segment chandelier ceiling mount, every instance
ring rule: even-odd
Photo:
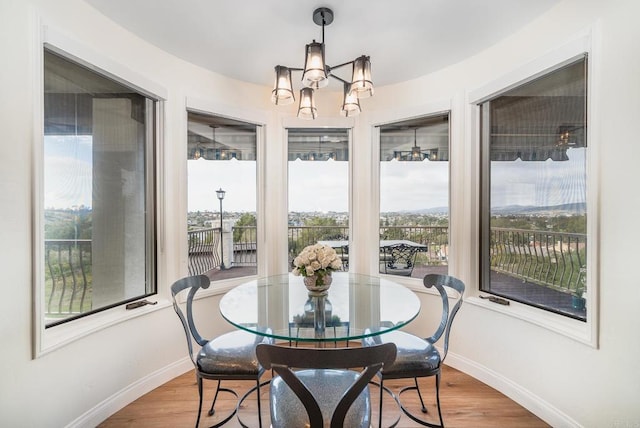
[[[371,78],[371,65],[369,56],[363,55],[354,60],[334,66],[326,65],[325,58],[324,28],[333,22],[334,16],[332,9],[323,7],[316,9],[313,13],[313,22],[322,27],[322,42],[318,43],[314,40],[305,46],[305,61],[304,68],[296,68],[279,65],[275,67],[275,84],[272,93],[272,102],[277,105],[285,105],[292,104],[295,100],[291,76],[291,71],[302,71],[302,83],[303,87],[300,91],[299,107],[297,117],[305,119],[315,119],[317,115],[314,98],[315,90],[328,86],[329,76],[343,83],[343,99],[340,114],[347,117],[358,115],[361,110],[359,100],[373,95],[374,90]],[[352,72],[351,81],[347,81],[332,73],[332,71],[348,65],[352,65]]]

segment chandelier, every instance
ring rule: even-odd
[[[317,9],[313,13],[313,22],[322,27],[322,42],[318,43],[314,40],[305,47],[305,63],[304,68],[294,68],[279,65],[275,67],[275,84],[272,93],[272,102],[277,105],[289,105],[295,101],[291,77],[291,71],[302,71],[302,85],[297,116],[303,119],[315,119],[317,115],[314,98],[315,90],[328,86],[329,76],[343,83],[343,100],[340,113],[344,116],[349,117],[358,115],[361,111],[358,99],[372,96],[374,92],[371,76],[371,65],[369,56],[363,55],[352,61],[334,66],[327,65],[325,61],[324,28],[333,22],[334,15],[331,9],[322,7]],[[352,78],[350,82],[331,73],[337,69],[348,65],[352,65]]]
[[[394,151],[394,158],[399,161],[422,161],[426,159],[433,161],[438,160],[438,148],[421,151],[421,147],[417,145],[417,132],[418,128],[414,128],[414,137],[413,146],[410,151]]]

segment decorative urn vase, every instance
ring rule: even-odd
[[[330,271],[322,275],[317,275],[303,277],[304,284],[308,290],[310,295],[325,295],[329,292],[326,291],[330,288],[332,281],[332,276]]]

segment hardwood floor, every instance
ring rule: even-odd
[[[441,385],[441,405],[446,428],[465,427],[481,428],[488,427],[528,428],[550,426],[534,415],[499,392],[469,376],[446,365],[443,370]],[[138,399],[110,417],[99,426],[100,428],[125,427],[147,427],[152,428],[177,427],[194,427],[198,403],[198,395],[194,372],[188,372],[170,381]],[[220,394],[216,406],[216,413],[212,416],[207,415],[215,387],[214,381],[204,381],[205,392],[202,415],[200,423],[201,427],[209,426],[224,418],[235,407],[235,398],[230,394]],[[435,378],[419,379],[420,387],[429,409],[428,419],[437,423],[437,411],[435,405]],[[250,427],[258,426],[256,394],[252,393],[240,410],[239,415],[243,422]],[[388,396],[384,396],[383,426],[389,426],[401,413],[393,400]],[[263,427],[269,427],[268,398],[268,385],[261,389],[261,401],[263,418]],[[222,384],[235,390],[241,395],[256,384],[248,381],[229,382]],[[403,402],[420,414],[417,395],[412,391],[408,391],[403,397]],[[384,383],[395,393],[402,387],[410,384],[410,380],[397,380]],[[402,414],[398,427],[405,428],[420,426]],[[235,428],[241,426],[235,417],[224,427]],[[377,388],[371,387],[372,398],[376,404],[378,397]],[[373,420],[377,422],[377,406],[374,406]],[[264,380],[268,379],[271,374],[265,373]]]

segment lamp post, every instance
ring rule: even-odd
[[[220,240],[221,258],[221,262],[220,269],[222,270],[226,269],[224,264],[223,241],[223,221],[222,200],[224,199],[225,195],[226,192],[220,188],[220,189],[216,191],[217,197],[219,199],[220,203]]]

